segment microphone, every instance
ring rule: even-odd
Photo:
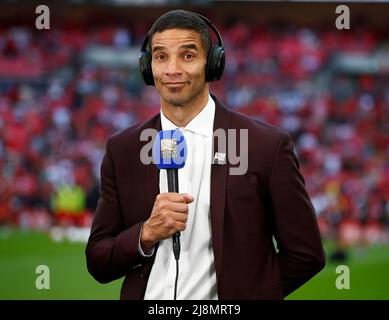
[[[179,193],[178,174],[178,169],[184,168],[187,155],[187,145],[184,136],[180,130],[176,129],[177,130],[164,130],[159,132],[155,139],[153,147],[153,158],[155,163],[159,169],[165,169],[167,173],[168,191]],[[173,250],[176,261],[179,261],[180,251],[180,233],[178,230],[173,236]]]

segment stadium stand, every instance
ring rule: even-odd
[[[228,105],[238,111],[288,129],[294,139],[303,174],[316,211],[323,237],[336,238],[345,243],[366,243],[389,242],[389,70],[388,66],[389,50],[386,34],[367,28],[356,28],[351,32],[342,33],[333,28],[279,27],[252,24],[239,19],[233,22],[225,21],[219,26],[226,44],[227,62],[224,79],[211,85],[212,91]],[[145,28],[144,22],[134,23],[130,26],[105,24],[98,28],[56,28],[40,34],[24,25],[0,29],[0,224],[13,224],[25,228],[46,230],[57,225],[72,225],[88,227],[98,198],[99,170],[107,137],[113,133],[147,118],[159,112],[159,98],[154,89],[143,85],[135,63]],[[120,57],[122,62],[115,65]]]

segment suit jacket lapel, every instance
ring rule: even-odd
[[[159,194],[159,171],[155,164],[151,162],[151,164],[143,166],[144,167],[146,172],[145,172],[147,187],[147,195],[148,207],[154,208],[153,207],[156,196]],[[157,115],[156,115],[151,124],[150,128],[155,129],[159,132],[161,129],[161,125],[160,114],[159,114]]]
[[[210,207],[211,213],[212,235],[215,263],[216,275],[220,274],[223,253],[222,249],[223,241],[224,216],[225,212],[225,202],[227,182],[228,166],[228,161],[223,165],[211,164],[211,184]],[[216,106],[214,122],[214,133],[219,129],[223,129],[226,137],[227,137],[227,133],[230,123],[230,113],[227,108],[220,103],[215,96],[212,95]],[[219,139],[214,135],[212,156],[214,156],[215,152],[221,152],[227,155],[227,140],[225,140],[226,143],[220,143]]]

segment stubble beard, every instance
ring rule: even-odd
[[[206,85],[205,83],[201,88],[198,88],[194,94],[188,93],[184,94],[182,97],[178,96],[179,97],[170,96],[172,93],[173,95],[176,93],[181,89],[176,88],[168,89],[169,95],[164,100],[170,105],[174,107],[181,108],[183,107],[192,101],[196,100],[199,96],[201,96],[205,89]],[[189,90],[191,89],[190,87]]]

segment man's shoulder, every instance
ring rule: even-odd
[[[215,96],[211,95],[215,102],[217,106],[229,114],[230,118],[230,122],[229,127],[232,129],[247,129],[254,134],[262,135],[262,137],[273,138],[279,138],[289,134],[286,130],[259,119],[240,113],[229,108]]]

